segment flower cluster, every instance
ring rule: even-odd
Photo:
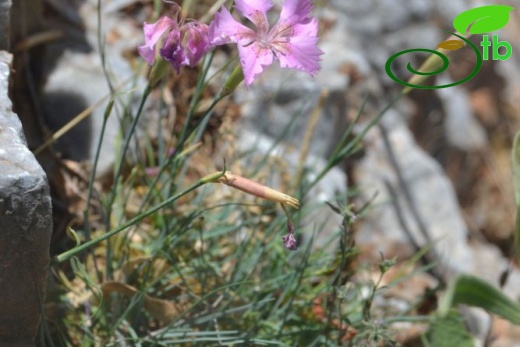
[[[193,67],[197,64],[203,56],[211,48],[208,33],[208,26],[204,24],[194,21],[185,23],[180,25],[174,20],[168,17],[161,17],[156,23],[150,24],[144,23],[145,44],[138,47],[140,55],[151,65],[154,63],[156,54],[156,47],[159,42],[163,45],[158,52],[162,58],[169,62],[174,69],[179,73],[181,66],[185,65]],[[165,38],[161,43],[164,35]]]
[[[282,6],[281,12],[277,23],[271,27],[267,18],[267,13],[273,6],[271,0],[235,0],[235,7],[237,12],[251,21],[255,25],[256,31],[236,21],[228,9],[224,7],[218,12],[209,26],[195,21],[179,25],[176,20],[167,17],[163,17],[153,24],[144,23],[145,44],[139,47],[140,54],[150,65],[154,63],[156,52],[156,48],[159,44],[159,53],[178,73],[182,65],[195,66],[208,51],[216,46],[231,43],[237,44],[238,51],[246,85],[250,86],[256,77],[263,71],[264,67],[272,64],[275,59],[279,61],[281,67],[288,68],[294,68],[314,75],[318,72],[320,57],[323,53],[317,46],[317,21],[310,16],[312,8],[311,0],[286,0]]]

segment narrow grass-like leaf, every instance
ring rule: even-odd
[[[515,324],[520,325],[520,305],[509,298],[498,289],[486,282],[476,277],[469,275],[461,275],[451,285],[439,304],[439,313],[443,316],[448,315],[451,307],[458,304],[464,304],[481,308],[489,312],[497,315]]]
[[[76,247],[80,245],[81,243],[81,241],[78,235],[75,230],[74,230],[70,227],[69,226],[66,230],[67,236],[68,236],[73,240],[75,241],[76,245]]]

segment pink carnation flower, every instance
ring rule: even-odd
[[[172,67],[179,73],[181,66],[185,65],[193,67],[198,63],[207,51],[211,48],[208,35],[208,26],[204,24],[194,21],[188,22],[179,26],[176,21],[168,17],[161,17],[156,23],[150,24],[144,23],[143,27],[145,39],[145,44],[138,47],[140,55],[151,65],[154,63],[156,54],[156,46],[160,45],[159,53],[162,58],[169,62]]]
[[[281,14],[277,23],[271,29],[265,13],[274,6],[270,0],[236,0],[235,5],[237,11],[255,24],[256,31],[249,28],[236,21],[224,6],[216,15],[209,28],[209,35],[214,46],[229,43],[237,43],[240,60],[243,70],[246,85],[249,86],[263,70],[264,66],[272,64],[274,58],[278,59],[281,67],[298,69],[314,75],[319,71],[319,65],[320,57],[323,53],[317,46],[318,39],[317,35],[318,25],[316,20],[309,16],[313,6],[309,0],[286,0],[282,6]]]
[[[153,65],[155,60],[156,52],[156,45],[166,31],[170,31],[174,29],[178,29],[176,23],[171,18],[167,17],[161,17],[157,22],[152,24],[144,23],[143,28],[145,39],[145,44],[137,48],[140,54],[146,61],[149,65]]]

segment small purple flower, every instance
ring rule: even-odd
[[[287,224],[288,234],[282,236],[283,243],[286,248],[290,250],[297,250],[297,244],[296,240],[294,236],[294,231],[295,229],[293,224],[287,212],[284,207],[284,211],[285,211],[288,219],[287,220]]]
[[[283,236],[282,237],[283,243],[286,248],[290,250],[297,250],[297,242],[294,236],[294,234],[293,232],[289,232],[289,233]]]
[[[192,67],[196,66],[205,53],[211,48],[208,35],[208,25],[193,21],[179,25],[176,20],[166,17],[161,17],[156,23],[150,24],[144,23],[145,44],[138,47],[140,55],[151,65],[154,63],[156,54],[156,45],[160,46],[159,53],[162,58],[169,62],[172,67],[179,73],[181,66],[186,65]]]
[[[241,24],[234,19],[228,9],[224,7],[215,16],[214,21],[210,24],[209,31],[212,45],[219,45],[229,43],[237,43],[239,56],[247,86],[251,85],[257,75],[263,71],[264,66],[272,64],[274,58],[278,59],[281,67],[298,69],[314,75],[318,72],[320,57],[323,53],[316,45],[318,40],[317,34],[318,26],[317,21],[309,15],[313,7],[310,0],[286,0],[283,5],[278,22],[271,29],[265,13],[274,6],[270,0],[236,0],[235,5],[237,11],[255,24],[257,30],[255,31]]]
[[[181,32],[178,30],[171,30],[168,34],[163,46],[159,51],[160,56],[165,60],[179,73],[181,65],[185,64],[185,56],[184,51],[181,45]]]

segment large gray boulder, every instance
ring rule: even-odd
[[[46,278],[49,266],[49,249],[52,232],[52,216],[48,182],[43,170],[27,147],[21,124],[16,114],[12,112],[12,103],[7,94],[10,72],[11,54],[0,50],[0,346],[33,346],[38,329],[45,291]],[[0,0],[0,7],[4,4]]]

